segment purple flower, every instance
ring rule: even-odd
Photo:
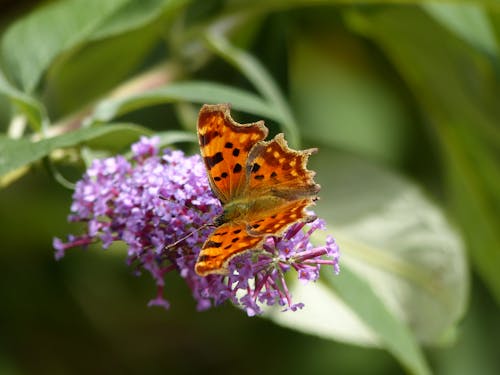
[[[187,157],[181,151],[165,150],[163,154],[159,154],[157,138],[142,138],[132,146],[133,159],[129,161],[120,156],[95,161],[76,185],[69,221],[86,223],[86,232],[78,236],[70,235],[65,242],[55,237],[53,243],[56,259],[61,259],[69,248],[86,247],[90,244],[100,242],[105,249],[116,241],[124,241],[128,249],[127,263],[139,274],[145,270],[154,278],[157,288],[157,295],[149,302],[149,306],[161,306],[168,309],[170,304],[164,297],[165,275],[170,272],[176,272],[185,280],[197,302],[197,310],[205,310],[229,300],[245,309],[249,316],[261,314],[263,305],[281,305],[287,310],[294,311],[303,307],[301,303],[294,304],[285,280],[285,273],[295,270],[299,280],[306,282],[318,280],[321,265],[332,266],[335,273],[339,272],[338,266],[339,252],[335,241],[329,236],[323,246],[316,247],[311,244],[310,238],[314,231],[324,229],[325,225],[319,218],[311,223],[297,223],[291,226],[282,237],[271,236],[266,239],[262,251],[245,253],[231,260],[228,276],[214,275],[202,277],[195,273],[194,268],[201,247],[212,229],[203,226],[212,222],[223,211],[220,203],[210,190],[204,165],[198,155]]]

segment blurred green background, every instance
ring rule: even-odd
[[[1,207],[0,296],[0,374],[159,373],[228,373],[397,374],[401,373],[472,374],[499,374],[500,300],[500,67],[499,63],[500,3],[495,0],[439,3],[424,1],[306,1],[69,0],[63,1],[0,1],[0,130]],[[191,154],[199,150],[190,140],[200,103],[231,102],[238,122],[265,119],[273,134],[282,130],[294,148],[319,147],[320,153],[310,158],[323,192],[317,210],[342,248],[342,275],[293,292],[307,304],[303,313],[274,313],[264,318],[250,318],[229,304],[199,314],[185,284],[169,274],[165,293],[172,306],[169,311],[145,306],[156,290],[148,274],[136,278],[125,264],[126,249],[117,246],[103,252],[98,245],[86,250],[72,249],[62,261],[55,262],[51,239],[83,230],[67,223],[72,191],[63,186],[66,180],[77,181],[91,158],[123,152],[142,134],[162,134],[164,145],[173,144]],[[312,293],[322,285],[323,294]]]

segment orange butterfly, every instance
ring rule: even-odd
[[[263,121],[249,124],[239,124],[231,118],[229,104],[205,105],[200,110],[198,122],[198,135],[201,152],[207,171],[211,189],[223,205],[223,213],[214,220],[216,228],[203,245],[195,267],[196,272],[202,276],[213,274],[227,274],[227,263],[235,256],[247,251],[261,248],[266,237],[270,235],[279,236],[292,224],[299,221],[311,221],[315,219],[305,212],[305,208],[315,201],[321,187],[313,181],[314,172],[306,169],[307,157],[317,149],[296,151],[289,148],[282,134],[278,134],[273,140],[267,142],[263,141],[269,133]]]

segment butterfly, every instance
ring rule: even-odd
[[[201,276],[212,274],[228,274],[228,262],[234,257],[247,251],[261,249],[263,243],[268,236],[280,236],[292,224],[301,221],[311,221],[315,219],[304,210],[316,200],[320,187],[313,179],[315,172],[306,169],[308,158],[316,149],[297,151],[289,148],[283,134],[279,134],[269,141],[264,141],[268,134],[268,130],[263,121],[247,124],[239,124],[231,118],[229,104],[217,105],[204,105],[200,110],[197,128],[201,154],[207,171],[210,187],[223,206],[223,213],[214,220],[215,229],[209,236],[203,245],[195,266],[196,273]]]

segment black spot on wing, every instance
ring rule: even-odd
[[[212,156],[208,156],[204,157],[205,162],[209,170],[216,165],[224,160],[222,153],[223,152],[218,152]]]
[[[209,241],[208,240],[205,244],[204,248],[219,248],[222,244],[222,242]]]
[[[238,148],[234,148],[232,152],[233,156],[237,157],[239,155],[240,151]]]
[[[198,261],[199,262],[208,262],[212,261],[213,258],[217,258],[219,256],[217,255],[213,255],[203,254],[199,256]]]
[[[254,163],[252,166],[251,172],[254,173],[255,173],[260,169],[260,165],[258,163]]]
[[[240,173],[242,169],[242,168],[241,164],[237,163],[234,167],[233,169],[233,173]]]
[[[213,139],[221,136],[221,134],[217,131],[211,131],[213,132],[209,132],[199,137],[200,141],[200,145],[203,147],[209,144]]]
[[[227,142],[224,146],[224,147],[229,149],[233,148],[233,144],[231,142]]]

